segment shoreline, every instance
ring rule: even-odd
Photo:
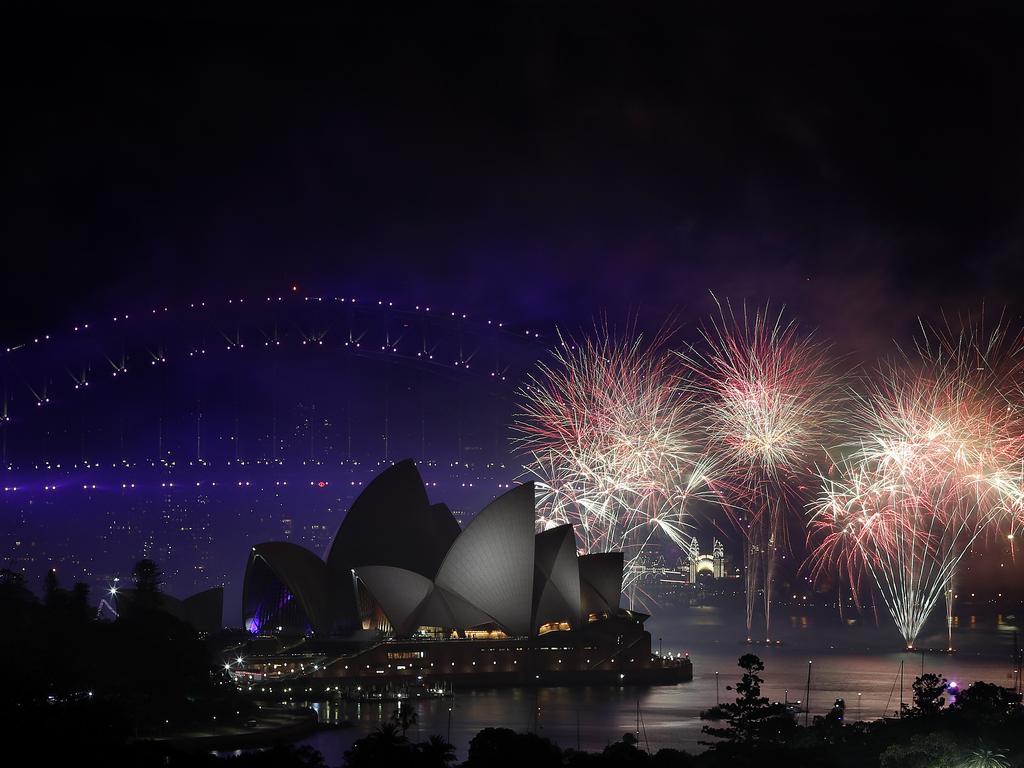
[[[315,712],[310,709],[297,709],[275,708],[271,710],[263,710],[270,713],[262,718],[266,724],[249,728],[234,725],[216,729],[206,729],[154,737],[140,737],[134,742],[169,746],[184,752],[209,751],[223,751],[264,747],[284,742],[291,743],[306,737],[318,730],[321,724]]]

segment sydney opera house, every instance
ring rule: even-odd
[[[651,635],[642,628],[647,616],[620,608],[623,560],[621,552],[577,556],[574,528],[567,524],[536,534],[533,484],[524,483],[492,501],[462,530],[445,504],[431,504],[415,463],[408,459],[386,470],[367,486],[347,512],[325,560],[296,544],[279,542],[259,544],[250,551],[243,588],[243,624],[252,637],[246,665],[236,673],[257,681],[304,675],[324,678],[483,677],[489,682],[518,682],[605,678],[672,682],[690,677],[689,663],[665,660],[651,654]]]

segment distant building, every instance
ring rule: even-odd
[[[696,583],[698,576],[702,574],[709,574],[715,579],[721,579],[726,576],[725,567],[725,556],[724,545],[717,538],[713,539],[712,553],[708,554],[701,554],[698,539],[694,536],[681,559],[686,561],[680,564],[684,573],[688,575],[688,580],[691,584]]]

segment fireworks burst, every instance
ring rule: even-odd
[[[631,599],[636,599],[645,548],[662,537],[681,547],[686,540],[690,500],[708,494],[715,470],[702,447],[699,410],[692,394],[675,387],[665,333],[648,343],[631,329],[622,338],[599,326],[595,334],[579,342],[561,336],[551,364],[542,364],[519,393],[519,413],[514,425],[515,441],[528,457],[525,469],[537,481],[539,525],[548,526],[571,522],[575,525],[582,553],[623,550],[625,559],[624,589]]]
[[[784,309],[771,316],[767,307],[750,316],[745,307],[738,318],[728,302],[702,331],[705,349],[680,355],[694,375],[692,382],[700,390],[708,412],[707,425],[712,444],[728,467],[748,488],[768,484],[787,490],[793,486],[790,482],[831,436],[835,421],[835,375],[827,347],[810,336],[801,336],[796,322],[784,320]]]
[[[954,332],[947,327],[925,333],[918,347],[918,360],[885,365],[865,386],[853,410],[852,427],[859,440],[847,448],[829,473],[822,473],[822,491],[811,507],[810,533],[815,545],[809,563],[817,576],[836,564],[855,587],[865,573],[875,582],[909,648],[935,605],[949,593],[958,563],[982,533],[1020,520],[1024,419],[1014,383],[1021,366],[1017,345],[1009,342],[1001,326],[988,336],[976,325]]]
[[[747,540],[745,552],[748,640],[750,636],[759,584],[764,600],[766,638],[770,633],[770,612],[778,548],[787,546],[787,510],[796,501],[809,465],[832,435],[835,426],[836,378],[827,347],[810,336],[801,336],[795,322],[784,320],[784,310],[772,315],[767,306],[749,316],[745,306],[738,318],[731,305],[719,303],[719,314],[703,328],[703,350],[690,350],[680,355],[691,375],[683,384],[704,405],[708,443],[728,478],[722,487],[728,490],[728,507],[742,512],[731,519]]]

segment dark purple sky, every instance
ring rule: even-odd
[[[514,328],[588,325],[601,312],[616,324],[636,312],[643,327],[657,327],[670,315],[687,330],[713,308],[708,294],[783,304],[855,360],[867,361],[913,334],[915,316],[1007,305],[1016,315],[1024,272],[1024,20],[993,4],[870,13],[861,2],[831,14],[790,3],[684,5],[629,3],[480,3],[440,13],[428,2],[403,13],[345,11],[333,16],[221,11],[39,14],[39,2],[20,2],[0,22],[0,133],[5,151],[0,169],[0,343],[140,308],[288,289],[433,305],[506,320]],[[207,388],[186,364],[117,389],[101,356],[88,401],[66,392],[84,356],[57,348],[49,422],[15,421],[7,451],[21,465],[53,455],[148,458],[159,450],[190,456],[202,400],[207,455],[237,455],[238,413],[245,414],[243,455],[259,455],[269,402],[305,457],[314,442],[296,428],[316,404],[340,426],[350,411],[337,376],[282,367],[283,394],[265,384],[277,369],[209,363]],[[429,437],[424,454],[447,460],[458,438],[502,453],[505,413],[465,437],[452,405],[474,410],[446,373],[435,400],[405,398],[447,426],[359,403],[356,456],[377,456],[384,417],[402,456]],[[18,355],[3,372],[19,419],[51,379],[33,374]],[[239,535],[279,537],[280,530],[231,523]],[[104,355],[116,355],[118,335],[98,332]],[[337,523],[339,502],[317,519]],[[225,563],[247,549],[229,541]],[[148,361],[135,354],[132,379]],[[442,487],[435,498],[463,503]],[[223,408],[207,394],[224,390]],[[124,565],[139,554],[125,545]]]
[[[5,340],[92,311],[280,287],[293,282],[410,302],[427,301],[522,322],[581,324],[603,310],[615,319],[636,310],[653,326],[671,312],[688,324],[709,309],[708,293],[788,303],[803,320],[835,338],[840,349],[867,356],[910,334],[915,314],[1015,303],[1022,276],[1024,97],[1020,21],[993,6],[968,12],[845,13],[832,15],[771,3],[773,10],[681,11],[668,17],[632,4],[613,11],[591,4],[524,3],[438,14],[425,6],[404,15],[279,16],[267,14],[8,17],[0,33],[4,75],[3,272],[0,282],[0,329]]]

